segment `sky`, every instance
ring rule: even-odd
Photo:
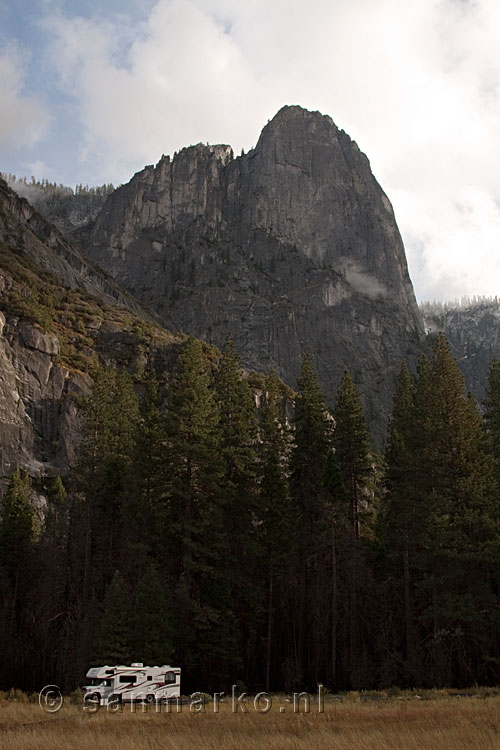
[[[237,154],[254,146],[262,128],[284,104],[295,104],[327,114],[354,139],[370,159],[373,172],[391,200],[406,248],[410,273],[419,300],[453,300],[472,295],[497,295],[500,287],[500,2],[494,0],[132,0],[0,0],[0,171],[75,186],[125,183],[142,167],[195,142],[229,143]]]

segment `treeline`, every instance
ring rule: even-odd
[[[71,187],[44,179],[38,180],[33,176],[29,179],[25,177],[18,177],[12,173],[0,173],[0,175],[9,185],[15,189],[20,188],[30,188],[35,189],[43,193],[55,194],[61,196],[75,195],[106,196],[113,192],[114,188],[113,183],[105,184],[100,186],[76,185],[74,191]]]
[[[227,688],[239,679],[252,689],[308,689],[320,682],[334,690],[400,686],[460,686],[498,682],[500,660],[500,362],[491,364],[485,419],[464,389],[463,379],[443,336],[439,336],[429,357],[422,357],[415,377],[403,363],[396,391],[385,456],[376,455],[371,447],[358,392],[347,372],[340,383],[333,416],[328,412],[309,356],[303,362],[292,418],[280,380],[271,372],[258,410],[230,339],[216,365],[207,360],[198,341],[187,339],[166,387],[152,378],[136,388],[127,372],[101,369],[85,408],[79,457],[70,475],[53,481],[42,522],[30,502],[30,480],[16,470],[5,495],[0,520],[0,637],[2,644],[2,686],[36,689],[50,681],[70,690],[82,681],[90,664],[173,663],[183,667],[183,690]]]
[[[52,183],[46,179],[38,180],[33,177],[29,181],[25,177],[18,178],[13,174],[3,175],[10,186],[22,197],[26,198],[34,208],[55,225],[67,238],[74,238],[80,232],[78,242],[84,242],[82,233],[94,220],[106,201],[107,197],[114,189],[112,184],[91,187],[87,185],[77,184],[75,189],[61,184]]]
[[[451,310],[459,310],[464,308],[483,307],[487,307],[498,308],[499,304],[498,296],[475,295],[473,296],[463,296],[459,299],[444,302],[436,301],[424,301],[419,304],[419,308],[423,315],[436,315],[444,313]]]

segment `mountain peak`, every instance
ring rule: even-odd
[[[231,159],[229,146],[198,147],[181,150],[175,159],[112,194],[93,225],[89,256],[173,326],[219,345],[231,333],[247,367],[263,371],[272,367],[293,386],[305,350],[312,354],[330,404],[344,369],[352,370],[365,399],[369,421],[382,425],[390,405],[393,384],[403,358],[410,358],[423,332],[406,262],[404,250],[391,205],[372,174],[368,160],[329,116],[294,105],[283,107],[264,128],[255,149],[240,158]]]
[[[330,136],[335,140],[336,135],[339,131],[332,119],[328,115],[324,115],[317,111],[310,111],[298,105],[284,105],[267,124],[262,131],[259,141],[271,137],[273,138],[286,136],[287,134],[294,135],[302,139],[321,136],[324,138]]]

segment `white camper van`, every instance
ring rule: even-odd
[[[92,668],[87,672],[84,690],[84,700],[102,703],[115,702],[129,702],[144,701],[150,703],[167,701],[180,696],[180,687],[181,669],[167,665],[150,667],[145,666],[141,663],[132,663],[131,666],[105,666]]]

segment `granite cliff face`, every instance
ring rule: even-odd
[[[35,182],[33,177],[30,182],[23,178],[18,179],[15,175],[7,173],[0,173],[0,177],[21,197],[26,199],[33,208],[41,215],[50,218],[51,223],[55,225],[66,238],[71,239],[76,235],[83,235],[87,226],[94,220],[101,209],[107,197],[114,189],[112,184],[104,185],[97,187],[79,186],[74,190],[68,186],[58,185],[45,180]]]
[[[424,304],[421,309],[426,331],[430,337],[439,332],[443,332],[450,344],[451,351],[457,360],[465,379],[466,386],[481,404],[484,400],[490,364],[493,358],[500,359],[500,301],[496,298],[462,305]]]
[[[143,378],[149,369],[155,371],[160,383],[173,370],[184,336],[172,333],[158,325],[150,313],[86,260],[82,253],[0,179],[0,498],[12,472],[18,466],[34,479],[33,500],[43,508],[46,479],[61,474],[66,474],[72,465],[80,440],[82,399],[91,393],[95,371],[98,366],[125,368],[132,374],[140,396]],[[262,393],[263,381],[257,374],[247,373],[257,404]],[[209,361],[217,361],[218,352],[212,346],[203,345]],[[290,391],[283,385],[284,398],[289,401]]]
[[[65,473],[72,461],[78,444],[81,421],[79,401],[90,393],[93,384],[91,373],[99,362],[112,366],[126,366],[136,373],[147,366],[158,366],[160,371],[166,367],[177,338],[155,326],[150,315],[112,280],[90,265],[77,248],[68,241],[24,200],[20,198],[0,179],[0,493],[17,465],[37,478]]]
[[[87,376],[55,363],[59,349],[58,338],[50,334],[44,334],[29,323],[7,318],[0,311],[0,488],[18,465],[35,477],[63,473],[73,458],[79,427],[78,411],[75,396],[89,395],[92,380]]]
[[[414,359],[424,334],[407,268],[404,249],[389,200],[371,173],[368,160],[355,143],[327,117],[295,107],[284,107],[264,129],[254,150],[235,159],[230,146],[192,146],[145,169],[110,195],[92,227],[86,249],[90,257],[170,325],[219,345],[230,331],[247,368],[266,370],[273,366],[284,380],[294,385],[304,351],[311,352],[330,405],[344,369],[349,369],[363,393],[368,420],[379,438],[387,418],[395,378],[403,358]]]
[[[94,267],[75,244],[62,235],[60,231],[37,211],[27,200],[10,188],[4,180],[0,178],[0,244],[5,248],[12,250],[34,262],[40,270],[50,274],[65,286],[91,294],[105,303],[130,309],[141,316],[152,318],[152,314],[147,311],[100,269]]]

